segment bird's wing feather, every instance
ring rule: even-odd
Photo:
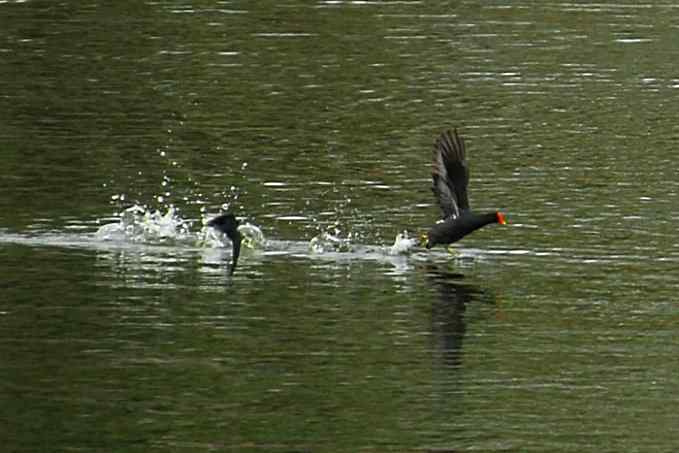
[[[465,154],[465,146],[463,138],[458,135],[457,130],[443,132],[435,142],[433,154],[432,175],[432,190],[443,212],[443,218],[456,217],[464,210],[469,209],[469,205],[467,193],[467,186],[469,178],[469,172]]]

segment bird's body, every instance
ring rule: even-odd
[[[466,156],[465,142],[455,129],[453,132],[447,131],[441,134],[435,143],[433,152],[432,175],[432,190],[443,213],[443,220],[432,226],[426,236],[426,247],[430,248],[437,244],[448,244],[458,241],[475,230],[492,223],[505,223],[504,215],[499,212],[491,212],[480,214],[475,213],[470,209],[467,191],[467,187],[469,180],[469,171]]]
[[[233,274],[237,265],[238,259],[240,252],[242,238],[240,233],[238,230],[238,221],[233,214],[227,213],[228,214],[221,215],[210,220],[207,225],[214,228],[227,235],[232,242],[232,262],[229,273]]]

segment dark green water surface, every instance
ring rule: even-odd
[[[679,117],[679,10],[673,2],[384,1],[257,2],[235,1],[62,2],[0,0],[0,450],[9,452],[96,451],[396,451],[667,452],[679,449],[679,247],[677,224]],[[383,251],[403,229],[419,235],[440,215],[429,188],[431,144],[441,129],[457,126],[466,138],[471,169],[470,197],[473,208],[505,211],[510,225],[488,227],[458,243],[456,252],[418,250],[396,257]],[[170,237],[147,241],[102,241],[94,233],[131,204],[165,212],[172,205],[196,234],[203,218],[227,209],[261,228],[272,245],[262,250],[245,250],[235,275],[226,275],[230,252]],[[308,241],[326,230],[350,240],[351,245],[335,252],[311,251]]]

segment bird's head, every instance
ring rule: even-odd
[[[496,212],[496,222],[502,225],[506,225],[507,221],[506,223],[505,215],[504,214],[500,212]]]

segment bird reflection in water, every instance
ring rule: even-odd
[[[443,364],[446,368],[459,368],[461,364],[461,357],[462,347],[467,328],[468,318],[466,313],[469,305],[476,301],[487,302],[494,302],[494,298],[484,290],[475,285],[463,282],[465,277],[461,273],[449,271],[445,266],[438,267],[430,266],[426,269],[428,279],[432,282],[438,293],[438,298],[434,300],[432,308],[432,336],[435,342],[434,349],[440,350],[442,354]]]
[[[428,449],[428,451],[452,452],[457,451],[454,446],[460,439],[461,427],[455,421],[465,416],[468,406],[465,402],[465,397],[471,389],[465,385],[466,381],[463,370],[463,346],[469,325],[483,317],[485,303],[494,304],[493,294],[465,280],[465,275],[453,270],[447,265],[431,264],[425,267],[426,277],[432,290],[431,327],[432,384],[429,398],[430,422],[432,427],[432,436],[427,439],[427,443],[437,447]],[[470,392],[474,391],[473,385]]]

